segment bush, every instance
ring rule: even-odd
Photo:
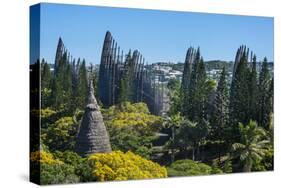
[[[79,182],[79,177],[75,174],[75,170],[73,166],[67,164],[61,163],[63,164],[55,164],[51,165],[51,164],[42,163],[40,167],[40,183],[45,185],[46,184],[60,184],[75,183]]]
[[[53,155],[51,153],[44,151],[40,150],[42,151],[36,151],[31,153],[31,155],[30,160],[31,158],[32,165],[40,165],[40,168],[36,168],[36,169],[40,169],[40,181],[41,184],[55,184],[70,183],[74,183],[79,182],[79,178],[75,173],[75,168],[72,166],[68,164],[63,163],[61,160],[55,159]],[[39,173],[39,172],[35,171],[37,172],[32,172],[35,173]]]
[[[77,153],[69,151],[61,152],[56,150],[53,154],[45,151],[41,151],[31,152],[31,158],[32,164],[35,170],[32,173],[33,176],[40,174],[40,178],[41,184],[49,184],[70,183],[83,182],[96,181],[96,178],[92,174],[93,168],[89,166],[88,159],[80,157]]]
[[[70,150],[74,149],[75,142],[75,138],[78,130],[78,124],[74,122],[73,118],[71,117],[62,117],[53,124],[51,124],[48,128],[46,132],[45,142],[49,147],[52,151],[57,150],[62,150],[62,151],[66,150]]]
[[[154,134],[161,129],[162,125],[162,121],[161,117],[157,116],[151,115],[146,104],[144,103],[137,103],[133,104],[126,102],[119,105],[110,107],[108,110],[104,110],[103,113],[106,126],[110,136],[111,145],[113,150],[120,150],[124,152],[131,151],[146,158],[146,159],[150,159],[150,157],[152,146],[152,142],[158,137]]]
[[[142,179],[153,178],[162,178],[167,177],[167,173],[166,169],[158,164],[151,161],[145,159],[131,152],[124,153],[120,151],[116,151],[109,153],[97,154],[91,155],[88,159],[90,164],[93,169],[92,174],[96,177],[98,181],[122,180]]]
[[[75,171],[75,174],[80,177],[80,181],[83,182],[95,181],[96,180],[94,176],[92,174],[92,168],[89,166],[87,158],[83,158],[76,153],[71,151],[59,152],[61,151],[56,151],[54,154],[55,157],[62,161],[66,164],[68,164],[74,167]]]
[[[213,172],[218,173],[218,172],[221,173],[221,170],[217,169],[214,172],[214,169],[208,165],[207,165],[203,163],[190,160],[178,160],[170,165],[167,169],[168,171],[168,175],[169,177],[186,176],[205,175],[213,174]]]
[[[153,135],[144,135],[139,132],[132,127],[111,127],[108,129],[110,136],[111,146],[113,150],[120,150],[124,152],[131,151],[146,158],[146,159],[150,159],[150,156],[152,148],[152,143],[157,137]]]
[[[53,115],[56,114],[56,111],[53,110],[49,108],[44,108],[46,109],[41,109],[41,118],[48,118]]]
[[[59,151],[55,151],[53,154],[56,159],[58,159],[63,162],[67,164],[69,164],[73,166],[77,166],[82,160],[83,158],[76,153],[71,151],[65,151],[63,152]]]
[[[36,151],[31,153],[30,159],[32,163],[43,164],[47,164],[51,165],[58,164],[62,164],[63,162],[54,158],[54,156],[52,154],[42,150],[38,151]]]
[[[126,102],[127,103],[123,103],[119,106],[114,106],[110,107],[107,111],[104,112],[104,118],[108,127],[133,127],[138,131],[144,134],[149,134],[153,132],[157,131],[161,129],[162,121],[161,117],[157,116],[151,115],[146,104],[142,103],[137,103],[133,104]]]

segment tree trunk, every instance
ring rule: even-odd
[[[193,144],[192,151],[192,160],[195,161],[195,150],[196,146],[194,142]]]
[[[243,172],[251,172],[252,165],[252,161],[250,160],[248,161],[246,161],[243,167]]]
[[[174,131],[175,133],[175,129],[173,125],[172,130],[172,148],[171,161],[173,164],[175,156],[174,149],[175,135]]]

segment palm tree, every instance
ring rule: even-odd
[[[163,124],[165,128],[167,128],[171,129],[171,141],[172,145],[171,152],[171,160],[172,164],[174,162],[175,154],[175,149],[174,151],[175,143],[175,128],[179,128],[179,127],[181,124],[183,120],[183,117],[179,114],[181,113],[178,113],[176,114],[166,118],[164,121],[164,124]]]
[[[239,123],[239,127],[240,137],[241,135],[240,143],[234,143],[232,146],[232,153],[234,158],[239,157],[240,160],[243,164],[243,172],[251,172],[252,166],[254,161],[261,160],[264,156],[265,154],[268,149],[268,144],[271,142],[265,137],[267,136],[266,132],[263,128],[258,126],[256,122],[251,120],[248,125],[245,126],[241,123]]]

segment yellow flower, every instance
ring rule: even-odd
[[[104,153],[94,154],[88,157],[89,163],[93,169],[93,174],[99,181],[122,180],[142,179],[153,178],[163,178],[167,177],[167,172],[165,168],[160,166],[160,165],[149,160],[147,160],[129,151],[129,152],[124,153],[120,151],[116,151],[109,153]]]
[[[35,163],[39,163],[52,164],[62,164],[63,162],[59,160],[55,159],[54,158],[52,154],[42,150],[38,151],[36,151],[31,153],[30,160]]]

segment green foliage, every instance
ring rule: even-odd
[[[211,169],[212,167],[211,174],[222,174],[223,172],[220,168],[217,162],[216,162],[212,164]]]
[[[76,108],[83,109],[84,109],[86,102],[86,100],[88,92],[88,87],[87,74],[86,63],[84,59],[83,59],[81,64],[79,68],[78,86],[77,91],[78,95],[76,101],[77,99]]]
[[[78,129],[78,124],[74,122],[73,117],[62,117],[53,124],[49,125],[46,132],[46,138],[45,142],[49,147],[52,150],[62,150],[62,151],[66,150],[70,150],[74,148],[75,143],[75,139]]]
[[[170,91],[174,91],[180,89],[180,81],[178,79],[172,78],[174,79],[170,79],[168,82],[167,87]]]
[[[180,139],[177,134],[177,137],[176,138],[175,136],[176,132],[174,131],[178,128],[181,127],[182,123],[183,123],[184,119],[180,114],[179,112],[176,114],[166,118],[163,124],[164,127],[170,129],[172,134],[170,140],[167,145],[172,151],[171,160],[171,162],[174,162],[175,154],[175,149],[178,145],[179,139]]]
[[[51,88],[50,90],[52,76],[50,71],[50,67],[48,63],[43,59],[42,58],[41,67],[41,104],[42,108],[44,108],[48,106],[48,103],[50,98],[51,92]]]
[[[233,169],[232,170],[232,165],[231,160],[226,160],[224,164],[222,169],[224,173],[232,173]]]
[[[177,113],[182,111],[182,107],[183,89],[181,87],[180,82],[176,79],[170,79],[167,85],[168,90],[169,88],[169,93],[168,93],[171,103],[168,114],[171,115],[173,115]]]
[[[223,142],[228,142],[227,140],[229,136],[230,132],[228,121],[230,120],[228,119],[229,113],[229,96],[226,78],[226,75],[225,68],[223,68],[220,77],[217,88],[215,93],[215,97],[213,102],[210,114],[211,115],[210,120],[210,133],[207,138],[214,142],[217,142],[216,150],[218,150],[216,152],[220,160],[222,153],[223,148],[222,148],[225,143]]]
[[[198,49],[193,65],[185,69],[184,73],[188,81],[185,86],[175,79],[169,80],[168,85],[171,106],[167,117],[163,118],[151,114],[145,103],[130,103],[137,98],[133,71],[134,65],[133,56],[130,52],[126,58],[126,66],[121,78],[120,86],[117,90],[118,96],[118,105],[112,106],[107,109],[102,109],[103,117],[110,136],[111,146],[114,152],[92,155],[87,158],[83,158],[73,151],[76,136],[80,120],[82,116],[87,94],[87,81],[88,73],[85,60],[76,65],[74,70],[65,52],[52,73],[49,64],[43,60],[41,64],[41,89],[42,107],[41,111],[33,110],[32,115],[41,116],[41,135],[40,145],[43,150],[30,153],[32,165],[41,165],[41,183],[45,184],[116,180],[122,180],[167,177],[166,169],[148,159],[155,159],[152,150],[153,142],[158,138],[155,134],[166,130],[171,137],[165,145],[172,154],[172,163],[167,169],[170,177],[227,173],[238,171],[264,171],[273,169],[273,84],[274,80],[270,77],[267,60],[264,60],[261,71],[257,74],[256,67],[256,58],[253,59],[253,64],[249,67],[244,53],[235,71],[229,93],[226,71],[220,62],[215,62],[213,66],[223,68],[217,87],[215,80],[208,80],[205,70],[212,66],[210,62],[206,64],[203,60]],[[217,150],[210,152],[206,150],[209,142],[216,146]],[[208,161],[213,161],[212,166],[193,160]],[[97,86],[95,73],[89,72],[95,83],[93,87]],[[228,157],[228,145],[233,146]],[[228,72],[231,65],[227,64]],[[186,160],[191,155],[192,160]],[[174,162],[175,158],[184,160],[178,160]],[[251,120],[256,120],[258,124]]]
[[[204,121],[202,121],[198,123],[192,122],[187,119],[185,119],[181,124],[179,128],[176,130],[175,139],[175,145],[185,150],[188,148],[187,147],[191,146],[192,150],[192,159],[194,160],[197,158],[200,158],[200,156],[197,156],[196,158],[195,152],[196,150],[197,152],[196,153],[199,153],[199,147],[201,144],[205,139],[209,132],[209,126],[208,122]]]
[[[111,127],[108,129],[110,136],[111,146],[113,150],[120,150],[125,152],[128,151],[132,151],[137,154],[148,159],[150,158],[150,156],[152,148],[152,140],[153,142],[156,138],[158,138],[153,135],[144,135],[139,132],[132,127]]]
[[[65,89],[69,90],[66,87],[65,78],[68,76],[67,73],[69,74],[70,73],[66,71],[67,67],[67,55],[68,54],[64,53],[62,58],[59,59],[58,64],[56,68],[54,73],[54,77],[52,81],[51,90],[52,90],[51,97],[50,96],[52,106],[57,110],[63,108],[68,100],[66,97],[68,97],[64,94],[66,93]]]
[[[169,95],[171,103],[168,113],[170,115],[172,115],[182,111],[182,100],[183,96],[181,95],[183,95],[180,89],[178,89],[171,91],[170,89],[169,94]]]
[[[270,115],[273,110],[272,106],[273,102],[273,77],[271,81],[270,79],[270,75],[269,73],[267,59],[265,58],[263,62],[261,71],[259,76],[258,93],[258,106],[259,104],[258,113],[258,122],[263,128],[268,129],[269,129],[270,117]]]
[[[131,55],[131,51],[128,51],[130,52],[126,55],[125,64],[125,70],[122,75],[121,78],[120,84],[120,88],[118,100],[119,103],[128,102],[133,102],[134,100],[134,92],[136,88],[134,86],[136,85],[132,82],[134,82],[134,66],[135,68],[133,56]]]
[[[42,106],[40,107],[45,108],[47,107],[48,108],[47,106],[50,106],[49,102],[50,103],[51,92],[52,93],[51,89],[45,88],[41,88],[41,104]]]
[[[249,172],[252,170],[253,164],[262,160],[268,151],[269,149],[269,144],[270,142],[267,137],[265,130],[257,125],[257,123],[253,121],[249,121],[251,122],[248,125],[244,126],[244,125],[240,123],[239,126],[239,131],[241,136],[240,141],[240,143],[234,143],[232,146],[232,152],[233,158],[239,158],[243,165],[243,171],[245,172]]]
[[[43,162],[40,166],[40,183],[44,185],[49,184],[61,184],[74,183],[78,183],[79,181],[79,177],[75,174],[74,167],[70,166],[72,165],[64,164],[57,164],[51,165],[44,163]]]
[[[266,150],[262,159],[258,159],[253,162],[253,166],[252,171],[266,171],[273,170],[273,165],[274,151],[272,146],[269,146],[268,150]]]
[[[46,119],[50,118],[52,115],[56,114],[56,111],[53,110],[49,108],[44,108],[46,109],[41,109],[41,118]]]
[[[169,165],[171,166],[167,167],[168,175],[170,177],[187,176],[206,175],[212,174],[215,173],[222,173],[222,171],[218,169],[213,170],[212,167],[208,166],[208,165],[203,163],[190,160],[179,160]]]
[[[125,152],[130,150],[146,158],[150,157],[152,146],[152,141],[156,139],[155,132],[160,130],[162,126],[162,120],[160,117],[156,116],[150,114],[146,104],[140,103],[132,104],[128,102],[124,102],[117,106],[113,106],[103,112],[104,116],[105,123],[110,136],[111,145],[114,150],[120,150]]]
[[[70,114],[76,111],[76,109],[84,109],[88,90],[87,72],[86,63],[84,59],[81,64],[80,57],[75,65],[75,60],[71,63],[67,52],[64,52],[61,57],[57,60],[53,74],[50,72],[50,68],[47,63],[43,62],[42,66],[41,83],[42,107],[45,108],[49,107],[57,111],[61,111],[66,114]]]
[[[194,64],[192,67],[188,89],[182,89],[182,101],[183,99],[182,113],[184,116],[192,121],[197,121],[197,122],[208,119],[207,118],[207,105],[208,99],[211,93],[214,91],[216,83],[212,80],[208,80],[207,77],[204,63],[203,59],[200,55],[200,51],[199,48],[198,48]]]
[[[50,87],[51,76],[52,76],[50,71],[50,67],[48,63],[43,59],[42,58],[41,67],[41,88],[45,89],[45,88],[49,89]]]
[[[215,97],[213,104],[213,109],[211,115],[212,115],[211,120],[211,136],[214,140],[218,140],[222,139],[226,132],[228,120],[229,111],[228,110],[228,90],[226,80],[226,74],[225,69],[223,69],[220,78],[218,85],[216,90]]]
[[[250,74],[249,77],[249,112],[250,119],[256,120],[258,119],[258,115],[257,111],[258,107],[258,84],[257,77],[256,62],[256,57],[254,54],[252,65],[252,69]]]
[[[56,151],[53,153],[41,150],[42,151],[31,152],[31,166],[38,166],[33,169],[41,169],[37,173],[36,171],[32,172],[34,176],[35,175],[40,173],[40,178],[41,184],[59,184],[72,183],[83,182],[96,181],[96,178],[92,174],[93,169],[89,164],[88,159],[80,157],[77,153],[71,151],[59,152],[61,151]]]
[[[66,164],[70,165],[74,167],[75,173],[80,179],[80,182],[84,182],[95,181],[96,179],[92,174],[92,170],[93,170],[90,166],[87,158],[83,158],[76,153],[71,151],[59,152],[61,151],[57,151],[55,152],[54,153],[54,157],[58,159]]]
[[[82,158],[76,153],[68,150],[63,152],[59,151],[55,151],[53,154],[55,158],[60,160],[61,161],[62,161],[67,164],[69,164],[73,166],[77,166],[82,160]]]
[[[238,63],[236,71],[234,73],[231,85],[230,94],[230,123],[231,121],[233,135],[237,135],[239,134],[238,123],[240,122],[244,124],[248,123],[250,119],[249,112],[249,108],[248,103],[250,95],[249,90],[249,79],[250,71],[247,65],[247,57],[245,52],[244,52],[242,57],[239,63]],[[236,140],[238,139],[233,136],[232,140]]]

